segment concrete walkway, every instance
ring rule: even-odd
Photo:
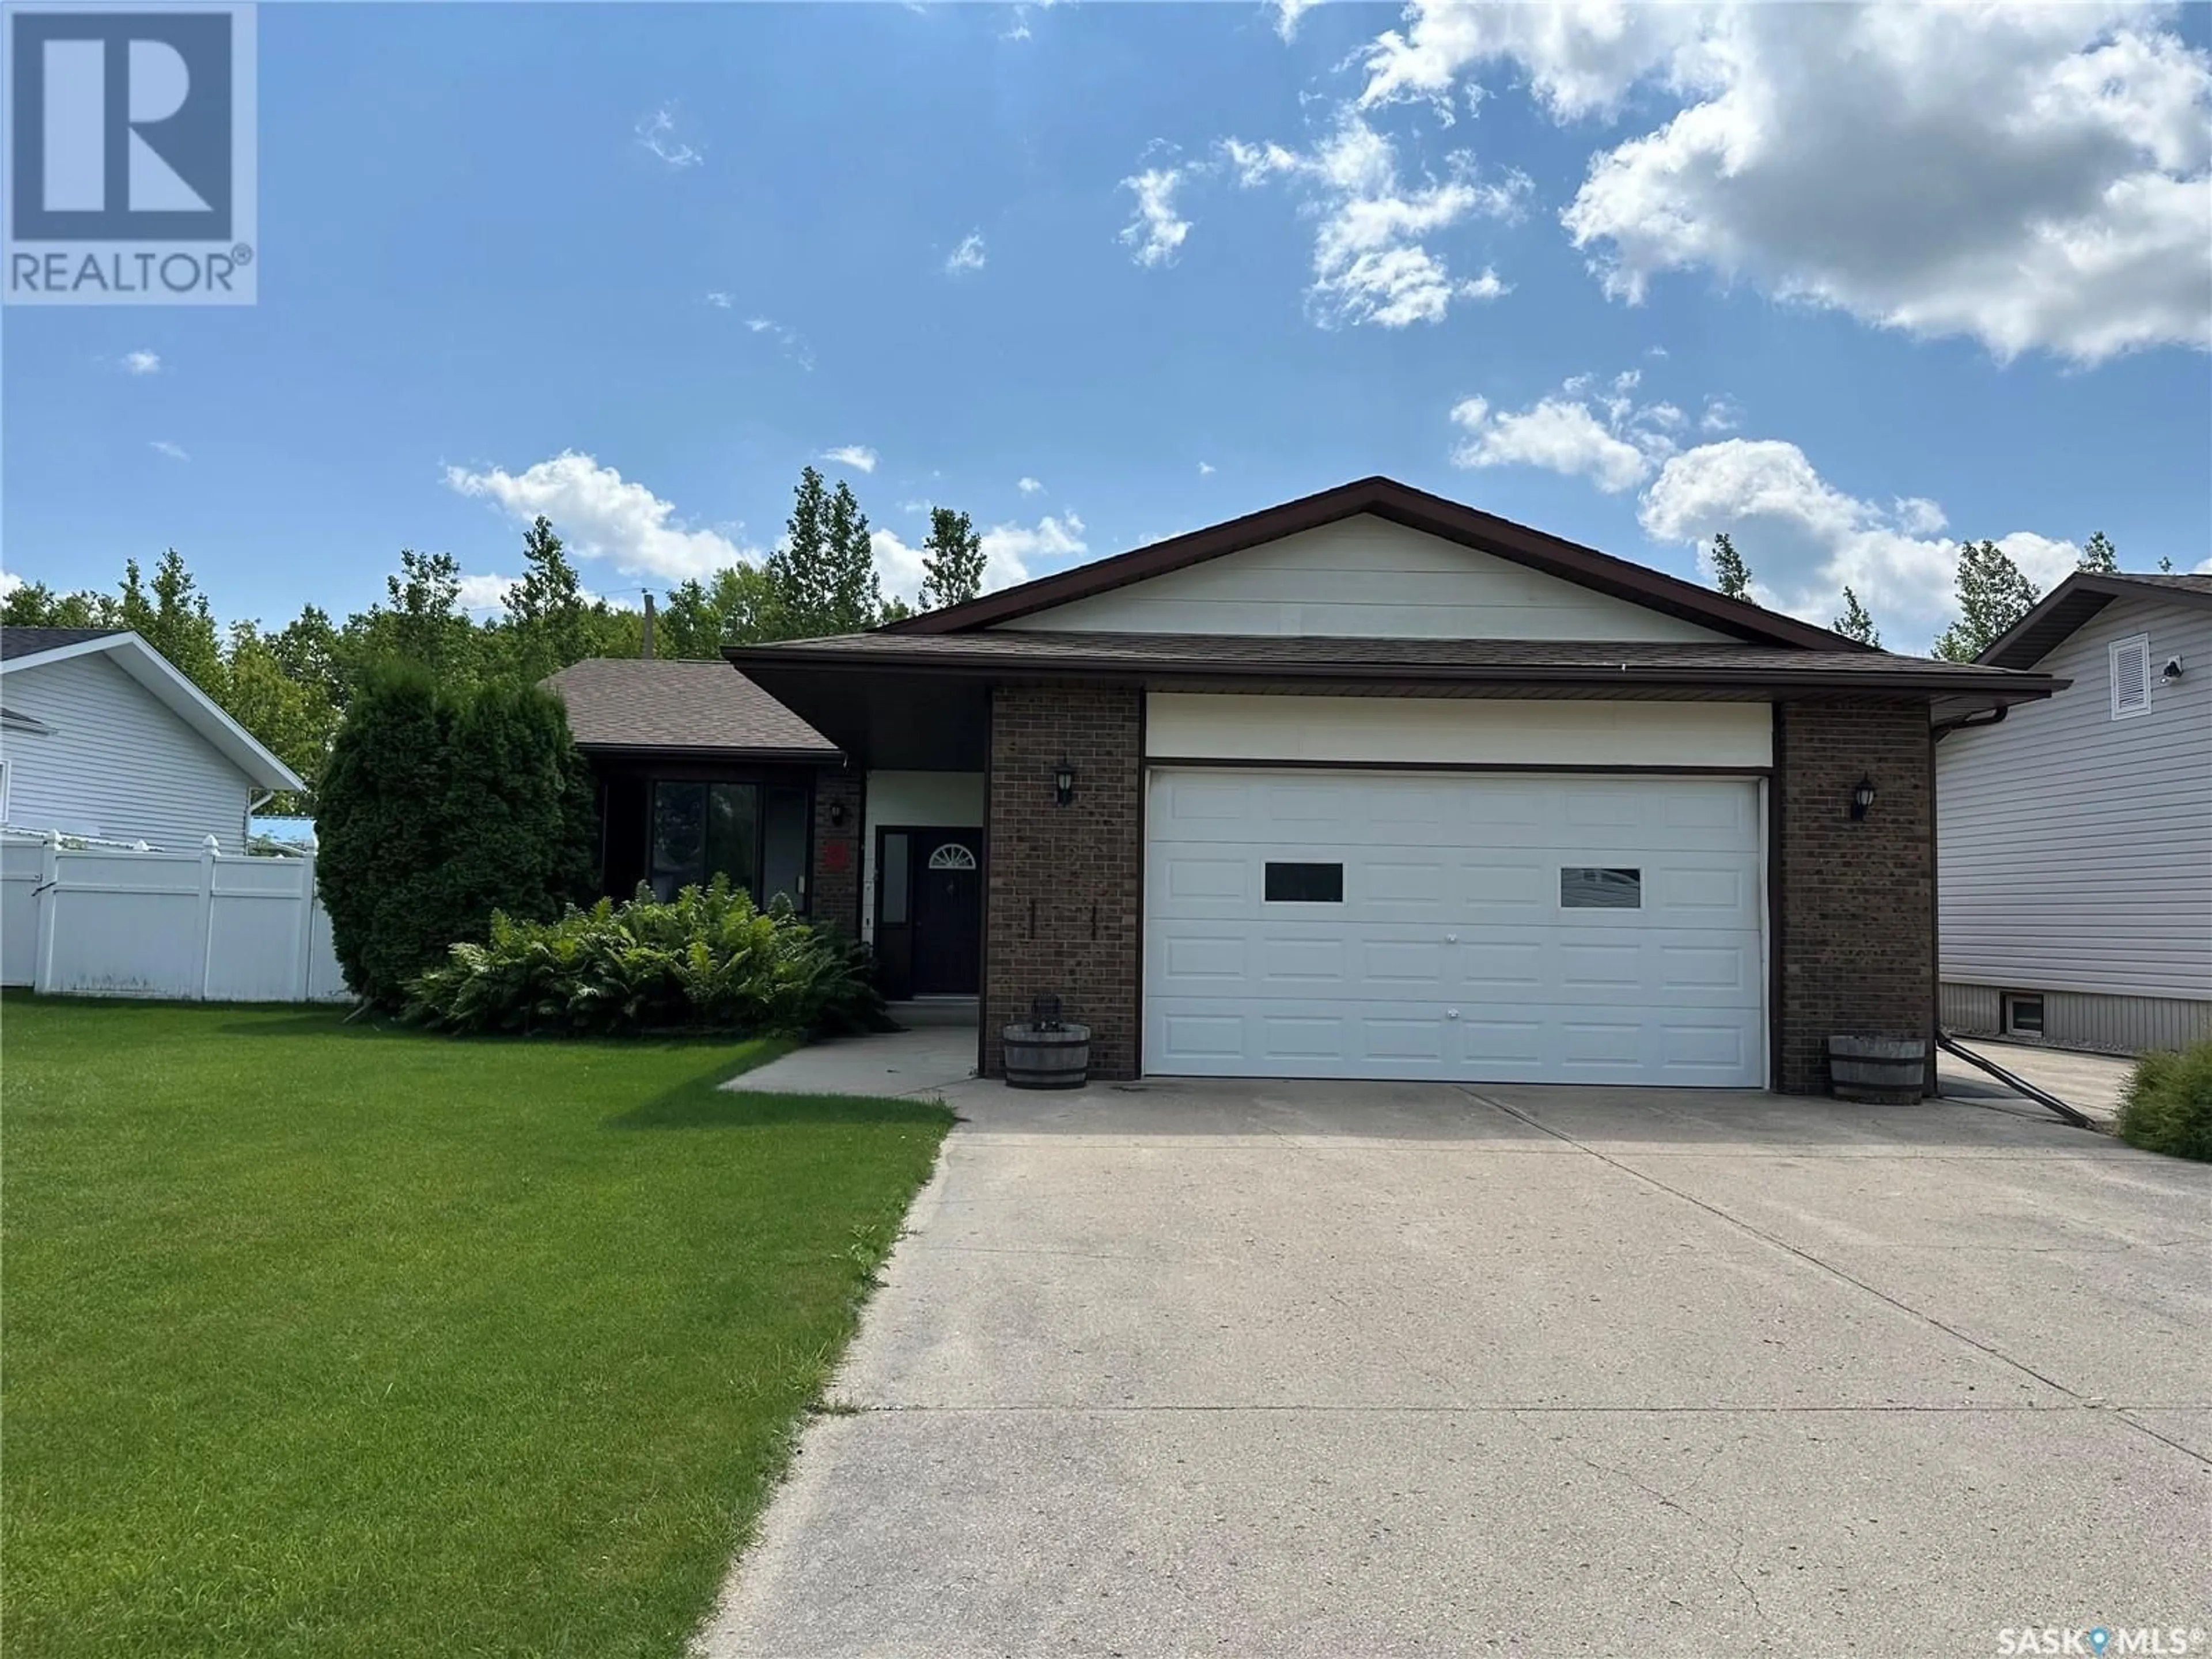
[[[2212,1557],[2211,1170],[2158,1158],[2053,1121],[1957,1103],[1882,1109],[1750,1095],[1377,1085],[1159,1084],[1031,1097],[971,1080],[945,1091],[962,1115],[835,1391],[852,1413],[821,1416],[699,1644],[709,1656],[1125,1656],[1990,1654],[2005,1627],[2204,1625]]]
[[[904,1029],[890,1033],[818,1042],[740,1075],[722,1086],[738,1091],[890,1097],[935,1096],[973,1079],[977,1054],[975,1003],[951,1000],[940,1003],[894,1004],[891,1015]]]

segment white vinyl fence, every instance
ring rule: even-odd
[[[32,986],[41,993],[205,1000],[291,1002],[344,1000],[348,994],[331,944],[328,920],[315,893],[313,858],[224,855],[211,837],[198,852],[169,852],[12,831],[0,837],[0,984]]]

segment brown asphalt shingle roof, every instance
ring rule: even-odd
[[[583,749],[670,750],[724,755],[739,753],[793,759],[836,759],[840,751],[814,729],[723,660],[589,659],[550,676],[545,686],[563,700],[575,742]]]
[[[1243,676],[1278,670],[1305,676],[1341,670],[1367,677],[1465,675],[1469,678],[1662,677],[1721,680],[1840,676],[1869,682],[1972,684],[2015,679],[2004,670],[1869,650],[1826,651],[1735,644],[1109,633],[1003,629],[943,635],[879,632],[795,641],[732,652],[738,661],[751,657],[762,665],[836,661],[917,667],[1192,674],[1216,669]]]

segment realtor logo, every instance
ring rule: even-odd
[[[252,303],[255,297],[254,18],[251,5],[203,6],[155,11],[82,7],[66,10],[11,8],[6,15],[6,300],[12,303]]]

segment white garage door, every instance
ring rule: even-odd
[[[1300,773],[1164,769],[1151,775],[1147,825],[1144,1068],[1152,1073],[1756,1086],[1764,1082],[1761,835],[1758,782],[1738,779],[1581,775]]]

